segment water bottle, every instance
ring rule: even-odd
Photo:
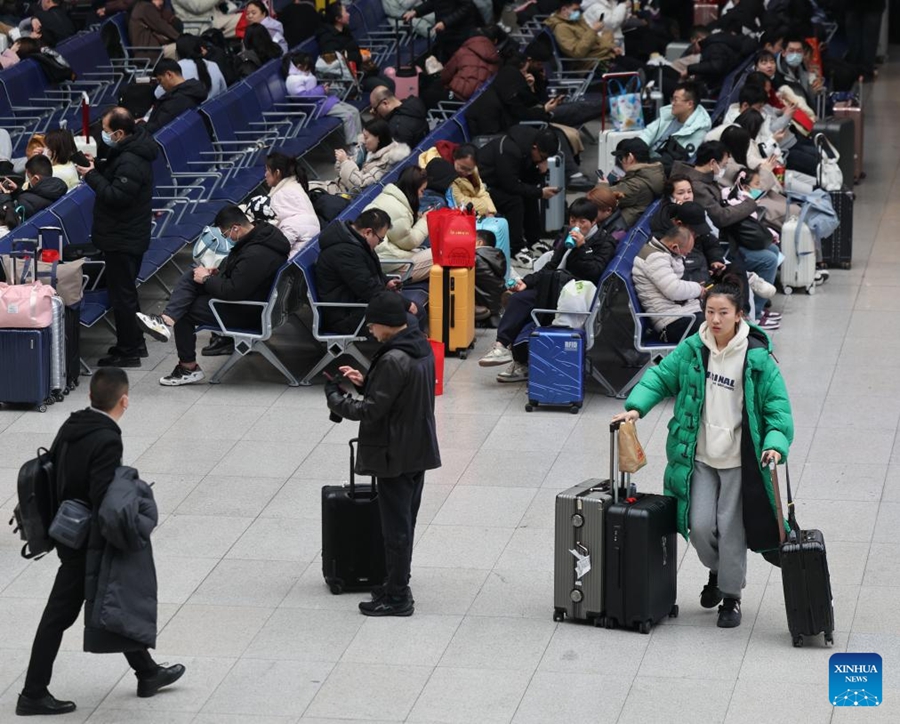
[[[572,231],[581,231],[576,227],[572,227],[566,237],[564,241],[564,246],[568,249],[574,249],[577,245],[576,241],[572,235]]]

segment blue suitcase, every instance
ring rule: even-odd
[[[35,405],[43,413],[48,403],[52,403],[50,382],[51,362],[51,327],[39,329],[0,329],[0,367],[5,371],[0,377],[0,402],[9,403],[29,403]]]
[[[585,349],[584,330],[576,330],[566,327],[538,327],[529,336],[529,360],[528,403],[525,408],[528,413],[540,405],[569,407],[572,414],[576,414],[582,406],[584,397]]]
[[[502,250],[506,258],[507,280],[512,279],[511,272],[510,244],[508,219],[497,217],[485,217],[480,219],[476,223],[476,230],[485,230],[493,232],[496,239],[496,248]]]

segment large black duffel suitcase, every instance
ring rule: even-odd
[[[677,595],[677,551],[676,500],[668,496],[638,493],[613,486],[613,502],[607,510],[606,519],[605,571],[604,582],[605,615],[603,621],[607,628],[619,627],[633,627],[648,634],[652,626],[664,618],[678,616]],[[612,423],[611,432],[618,427],[618,423]]]
[[[800,530],[795,517],[789,473],[787,473],[788,522],[790,531],[785,531],[783,524],[779,526],[781,536],[780,559],[786,614],[794,646],[799,647],[803,645],[803,637],[823,633],[826,645],[833,645],[834,617],[830,579],[823,533],[818,530]],[[783,520],[776,466],[771,466],[772,480],[780,520]]]
[[[369,590],[384,583],[386,573],[384,547],[378,504],[376,482],[374,476],[370,484],[356,484],[354,445],[359,441],[355,438],[350,441],[350,470],[349,485],[337,486],[323,486],[322,491],[322,554],[323,576],[333,594],[356,590]]]
[[[829,267],[847,269],[851,268],[853,235],[853,210],[855,198],[854,192],[846,188],[839,191],[830,192],[831,200],[840,224],[831,236],[821,239],[823,260]]]

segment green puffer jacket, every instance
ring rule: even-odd
[[[785,384],[771,353],[771,342],[763,331],[751,324],[744,370],[744,408],[741,440],[743,515],[748,547],[756,551],[770,550],[778,546],[777,516],[770,473],[759,464],[763,450],[772,449],[781,454],[783,463],[787,461],[788,450],[793,437],[793,421]],[[657,366],[648,370],[626,400],[625,409],[638,411],[642,418],[657,404],[668,397],[675,397],[675,413],[668,425],[669,433],[666,448],[668,462],[664,482],[665,493],[676,498],[678,505],[677,515],[679,532],[687,538],[689,527],[690,486],[705,394],[705,372],[708,351],[697,333],[685,340]]]

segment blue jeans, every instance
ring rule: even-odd
[[[773,243],[767,249],[759,250],[751,250],[741,247],[738,252],[743,261],[747,272],[754,272],[761,278],[770,283],[774,283],[778,266],[778,249]],[[754,309],[757,319],[761,318],[766,300],[754,293]]]

